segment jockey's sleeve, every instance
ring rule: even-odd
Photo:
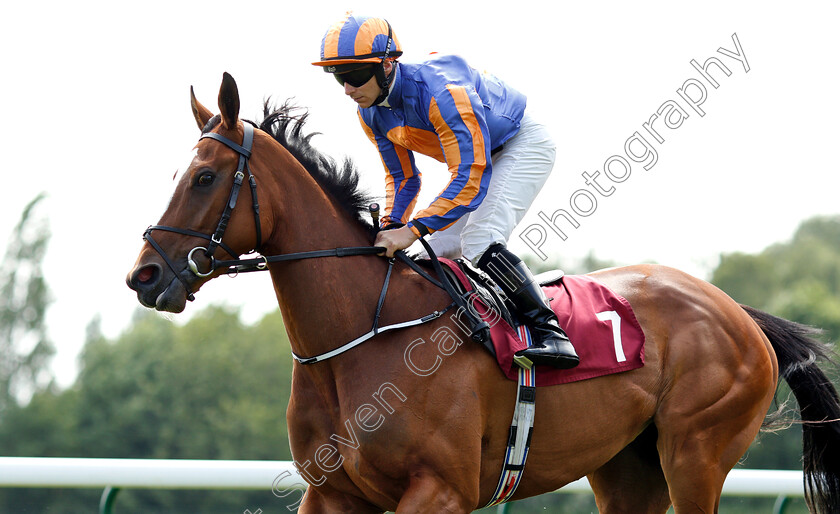
[[[360,114],[359,119],[364,130],[370,140],[377,148],[386,171],[385,184],[386,197],[384,210],[380,222],[380,228],[394,223],[406,224],[408,216],[413,212],[421,186],[421,174],[416,166],[413,153],[405,148],[392,142],[384,136],[376,133],[368,126]]]
[[[419,222],[419,227],[410,221],[409,226],[419,235],[445,229],[464,215],[476,209],[485,197],[491,174],[490,137],[481,100],[471,87],[451,84],[430,99],[429,118],[438,136],[451,177],[450,181],[428,207],[420,211],[413,219]]]

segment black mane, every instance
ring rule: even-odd
[[[266,99],[263,109],[263,119],[256,127],[270,135],[296,158],[316,181],[332,198],[370,233],[374,233],[373,227],[369,220],[368,208],[374,197],[361,189],[359,172],[352,160],[347,156],[340,165],[332,158],[325,155],[311,145],[310,139],[319,133],[302,134],[302,129],[309,115],[307,111],[295,113],[299,108],[287,101],[279,107],[274,106]]]

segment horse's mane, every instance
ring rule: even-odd
[[[310,141],[318,132],[304,134],[302,130],[309,115],[308,111],[297,113],[300,108],[287,101],[277,108],[267,98],[263,107],[263,120],[256,127],[269,134],[296,158],[323,189],[345,210],[371,234],[375,233],[369,220],[368,209],[373,197],[361,188],[359,172],[351,158],[345,157],[340,165],[332,158],[322,153],[311,145]]]
[[[243,120],[270,135],[293,155],[316,181],[352,218],[363,226],[368,233],[375,235],[374,227],[368,221],[368,208],[374,197],[361,189],[359,172],[351,158],[346,157],[340,166],[333,158],[325,155],[311,145],[310,138],[321,133],[302,134],[302,129],[309,115],[307,110],[295,115],[300,108],[288,100],[279,107],[275,107],[268,98],[263,105],[263,120],[258,123]],[[221,122],[221,117],[217,114],[207,122],[201,133],[209,132]]]

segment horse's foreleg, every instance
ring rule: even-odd
[[[409,486],[401,498],[395,514],[434,513],[467,513],[473,510],[477,501],[478,493],[477,483],[473,491],[469,491],[469,487],[465,488],[463,484],[455,484],[447,483],[439,476],[426,472],[416,472],[412,474]]]

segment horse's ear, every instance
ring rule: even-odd
[[[194,94],[193,86],[190,87],[191,107],[195,119],[200,130],[203,130],[209,120],[213,117],[213,113],[211,112],[199,102],[197,100]]]
[[[235,128],[237,124],[240,105],[238,90],[236,83],[232,76],[225,72],[223,75],[223,79],[220,90],[218,101],[223,123],[225,128],[230,130]]]

